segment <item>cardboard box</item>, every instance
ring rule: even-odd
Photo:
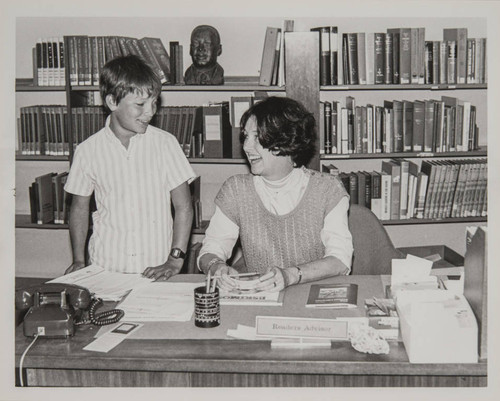
[[[430,260],[434,260],[433,268],[460,266],[464,266],[464,257],[459,254],[448,247],[444,245],[433,245],[429,246],[402,247],[397,249],[402,252],[406,255],[409,254]]]
[[[478,363],[478,326],[471,308],[464,295],[457,295],[445,290],[423,290],[421,291],[405,291],[398,294],[396,305],[400,320],[401,334],[410,363]]]

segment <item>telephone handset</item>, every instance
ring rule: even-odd
[[[101,313],[95,313],[102,302],[100,298],[94,298],[86,288],[75,285],[59,283],[46,283],[17,291],[15,295],[15,305],[18,310],[28,310],[24,318],[23,327],[24,335],[30,337],[37,335],[48,337],[66,337],[74,335],[74,326],[89,323],[99,326],[114,323],[123,318],[124,312],[118,309],[109,310]]]

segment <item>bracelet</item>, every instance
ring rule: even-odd
[[[221,259],[217,257],[214,258],[208,262],[206,270],[206,272],[204,273],[208,274],[213,266],[218,263],[224,263],[225,265],[225,262]]]
[[[298,269],[298,274],[299,278],[296,284],[299,284],[301,282],[302,278],[302,270],[298,267],[296,265],[297,271]]]

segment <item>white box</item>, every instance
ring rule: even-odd
[[[445,290],[423,290],[421,291],[403,291],[398,294],[396,305],[400,320],[401,333],[407,354],[411,363],[478,363],[478,331],[476,319],[465,297]]]

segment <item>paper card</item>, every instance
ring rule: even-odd
[[[432,262],[422,258],[416,257],[412,255],[408,255],[406,259],[392,259],[391,285],[409,282],[416,282],[427,281],[432,267]]]
[[[99,352],[108,352],[122,342],[126,338],[139,329],[144,325],[140,323],[122,322],[117,326],[113,328],[106,333],[102,335],[92,342],[83,348],[83,350]]]

